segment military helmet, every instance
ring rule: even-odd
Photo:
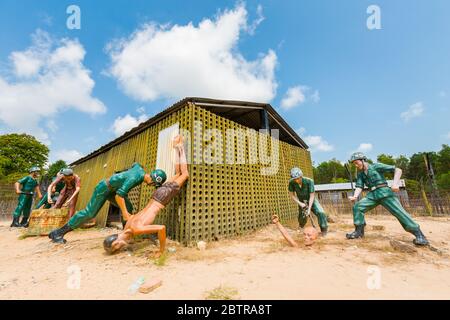
[[[30,168],[29,173],[38,172],[41,170],[37,167],[35,166],[34,166]]]
[[[152,180],[155,184],[156,188],[160,186],[166,181],[167,177],[166,173],[163,170],[159,169],[154,169],[150,174]]]
[[[361,152],[356,152],[352,154],[350,158],[349,162],[352,162],[356,160],[362,160],[367,161],[367,157]]]
[[[295,167],[291,169],[290,174],[290,175],[292,179],[296,179],[302,177],[303,175],[303,173],[301,169],[297,167]]]
[[[73,175],[73,170],[69,168],[65,168],[61,170],[61,173],[65,176],[69,176]]]

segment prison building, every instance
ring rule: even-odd
[[[141,163],[147,172],[157,167],[165,170],[169,177],[174,174],[173,149],[170,145],[170,139],[179,131],[186,139],[188,165],[190,177],[178,196],[158,215],[155,223],[166,225],[168,237],[188,245],[200,240],[210,241],[244,234],[269,224],[274,213],[284,220],[295,218],[298,213],[297,205],[289,198],[288,189],[290,169],[295,166],[301,167],[306,177],[313,177],[312,165],[308,146],[269,104],[249,102],[189,97],[180,101],[90,154],[72,163],[75,172],[83,181],[77,206],[78,210],[85,207],[95,187],[101,180],[129,167],[135,162]],[[149,202],[154,188],[144,184],[130,191],[129,197],[136,213]],[[97,226],[104,227],[108,222],[120,220],[120,212],[116,207],[107,202],[96,218]]]

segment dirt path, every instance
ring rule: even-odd
[[[417,253],[406,253],[395,251],[389,244],[390,238],[411,243],[413,236],[405,232],[394,218],[386,216],[369,216],[366,236],[364,240],[345,241],[345,233],[353,228],[349,216],[337,219],[336,223],[331,224],[328,237],[317,242],[310,249],[304,246],[298,233],[292,230],[293,237],[301,243],[298,249],[289,248],[275,227],[271,226],[237,239],[210,243],[206,251],[183,247],[169,240],[168,247],[175,247],[176,252],[167,254],[166,261],[160,260],[160,266],[147,256],[157,248],[147,240],[136,243],[132,249],[113,256],[104,255],[102,241],[105,236],[118,231],[111,229],[96,229],[76,231],[67,236],[67,245],[53,245],[46,237],[18,239],[21,231],[9,228],[6,222],[0,224],[0,238],[2,242],[0,253],[0,299],[204,299],[214,293],[219,297],[242,299],[450,299],[450,218],[418,218],[421,227],[434,246],[442,250],[443,255],[421,247]],[[130,295],[127,289],[140,276],[150,279],[161,278],[164,285],[150,293]],[[80,289],[69,289],[72,280],[78,269],[81,275]],[[221,290],[213,290],[221,286]]]

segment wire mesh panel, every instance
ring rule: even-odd
[[[306,176],[312,177],[312,170],[310,156],[308,151],[274,139],[266,134],[251,130],[230,120],[221,117],[200,107],[194,106],[192,110],[193,130],[197,130],[192,141],[194,163],[189,166],[190,180],[187,199],[189,200],[188,209],[185,214],[188,230],[185,234],[187,238],[179,239],[188,244],[200,240],[213,240],[247,233],[270,223],[272,214],[277,213],[282,218],[287,219],[296,217],[298,213],[297,207],[289,197],[288,186],[290,169],[294,166],[298,166],[304,171]],[[271,165],[260,162],[262,152],[270,153],[272,145],[278,148],[278,169],[275,174],[261,175],[261,169]],[[265,141],[268,150],[261,150],[259,141]],[[228,130],[234,130],[233,141],[229,142]],[[217,132],[221,133],[221,137],[217,137]],[[210,130],[216,130],[215,135]],[[215,162],[219,156],[220,161]],[[221,139],[221,144],[216,142]]]

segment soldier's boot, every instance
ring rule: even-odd
[[[28,217],[26,218],[27,217],[22,217],[22,219],[20,223],[20,225],[21,227],[28,228],[29,224]]]
[[[326,236],[328,231],[328,227],[320,227],[321,231],[321,234],[323,237]]]
[[[429,245],[429,243],[425,236],[419,228],[415,231],[411,231],[412,234],[416,237],[413,241],[413,243],[417,246],[424,246]]]
[[[347,239],[352,239],[363,238],[364,236],[364,224],[362,225],[355,225],[355,231],[351,233],[347,233],[346,236]]]
[[[19,220],[20,217],[18,217],[14,216],[13,218],[12,225],[11,223],[10,227],[21,227],[21,223],[20,225]]]
[[[66,240],[64,239],[64,235],[73,230],[67,225],[69,224],[65,224],[64,226],[58,229],[56,229],[49,233],[48,237],[53,240],[52,241],[52,242],[62,244],[66,243]]]

